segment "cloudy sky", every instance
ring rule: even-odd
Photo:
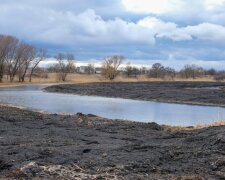
[[[225,67],[225,0],[121,0],[0,0],[0,34],[7,34],[14,35],[25,41],[33,44],[39,47],[44,47],[48,49],[49,54],[53,55],[58,52],[70,52],[74,53],[77,59],[85,61],[92,59],[101,59],[106,56],[116,54],[123,55],[132,62],[137,63],[150,64],[157,61],[167,65],[176,66],[181,66],[187,63],[195,63],[207,67],[213,67],[220,68]]]

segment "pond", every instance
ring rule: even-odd
[[[182,126],[190,126],[198,124],[207,124],[216,121],[225,119],[225,108],[208,106],[185,105],[181,104],[175,104],[155,102],[134,100],[115,98],[110,98],[90,96],[85,96],[55,93],[48,93],[41,90],[48,85],[25,85],[25,86],[9,88],[0,88],[0,103],[14,105],[37,110],[45,111],[51,113],[59,113],[74,114],[80,112],[86,114],[92,114],[111,119],[118,119],[135,121],[142,122],[155,122],[159,124]]]

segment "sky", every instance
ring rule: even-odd
[[[53,56],[59,52],[65,52],[74,53],[76,59],[82,62],[96,61],[101,60],[107,56],[116,55],[122,55],[130,62],[136,64],[150,65],[157,62],[179,68],[186,64],[190,63],[200,65],[207,68],[212,67],[220,69],[225,68],[225,0],[120,0],[18,0],[0,0],[0,34],[13,35],[24,41],[32,44],[36,46],[48,49],[49,55]]]

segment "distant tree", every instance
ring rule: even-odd
[[[90,75],[90,74],[94,74],[95,72],[95,68],[94,64],[88,64],[88,66],[87,66],[85,71]]]
[[[164,69],[164,65],[163,67],[160,63],[156,63],[154,64],[153,64],[151,69],[149,71],[148,76],[152,78],[164,78],[164,73],[165,73]]]
[[[140,71],[137,67],[133,67],[132,70],[132,75],[136,77],[139,75],[140,75]]]
[[[48,69],[46,68],[37,67],[34,71],[33,76],[34,77],[42,78],[47,79],[48,77]]]
[[[164,76],[167,77],[168,77],[173,80],[175,78],[176,74],[176,73],[175,69],[169,67],[165,67],[167,68],[164,68]]]
[[[148,72],[147,68],[145,67],[141,67],[140,72],[140,74],[147,74]]]
[[[5,51],[5,66],[7,71],[7,75],[8,73],[10,78],[11,83],[13,81],[16,74],[20,66],[20,61],[23,54],[23,50],[22,45],[18,39],[16,37],[12,36],[5,36],[5,43],[4,47]]]
[[[124,59],[124,57],[123,56],[113,55],[115,56],[106,57],[102,65],[102,75],[106,78],[112,80],[118,75],[118,69],[122,63]]]
[[[30,67],[32,62],[33,62],[36,57],[36,49],[31,45],[27,44],[23,44],[22,47],[24,50],[24,52],[22,56],[21,57],[21,61],[18,63],[20,63],[18,72],[19,80],[20,82],[24,82],[25,80],[25,76],[27,73],[28,68]]]
[[[47,67],[47,71],[50,73],[57,73],[57,69],[56,65],[49,65],[51,66]]]
[[[129,62],[125,68],[125,74],[129,77],[133,76],[138,77],[136,76],[140,74],[140,70],[136,67],[135,66],[131,66]]]
[[[132,75],[132,66],[130,64],[129,62],[125,68],[125,73],[128,77]]]
[[[30,62],[30,71],[29,80],[31,83],[32,79],[32,76],[35,70],[38,66],[40,63],[40,62],[44,61],[47,55],[47,50],[45,49],[38,49],[40,50],[36,50],[36,55],[34,59]]]
[[[195,78],[199,77],[204,74],[204,70],[203,68],[193,64],[191,65],[185,65],[184,67],[180,72],[181,77],[186,78],[191,78],[195,79]]]
[[[58,76],[58,80],[62,81],[66,81],[66,78],[69,73],[75,72],[75,66],[74,59],[75,59],[73,55],[74,54],[68,54],[58,53],[58,56],[57,54],[56,58],[58,62],[56,65],[55,69],[56,69]]]
[[[8,48],[9,38],[10,40],[9,36],[0,35],[0,82],[2,82],[3,77],[6,70],[6,57],[8,53]]]
[[[76,72],[75,59],[74,55],[70,53],[67,53],[66,57],[67,57],[66,61],[67,59],[67,68],[66,68],[69,74],[70,73],[75,73]]]
[[[219,81],[224,81],[225,79],[225,71],[221,71],[217,72],[214,76],[214,80]]]
[[[215,76],[217,73],[218,72],[214,69],[212,68],[208,70],[205,70],[205,74],[211,76]]]

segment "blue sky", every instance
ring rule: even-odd
[[[225,0],[138,0],[31,0],[0,0],[0,33],[14,35],[23,40],[40,47],[44,47],[48,49],[49,54],[53,55],[58,52],[70,52],[75,54],[76,59],[86,61],[90,59],[95,59],[99,60],[109,55],[118,54],[123,55],[133,63],[151,64],[158,61],[171,66],[181,66],[188,63],[195,63],[207,67],[213,67],[222,69],[222,65],[225,64]]]

